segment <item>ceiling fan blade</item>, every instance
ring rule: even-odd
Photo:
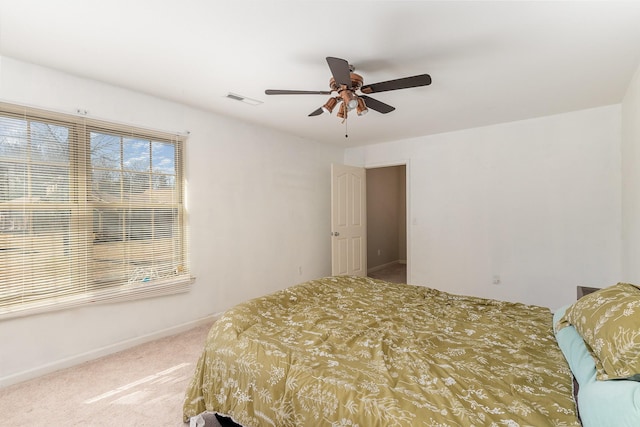
[[[431,84],[431,77],[427,74],[423,74],[414,76],[386,81],[362,86],[361,92],[366,94],[394,90],[423,86]]]
[[[367,107],[384,114],[394,111],[396,107],[393,107],[387,104],[365,95],[360,95],[358,96],[364,100]]]
[[[313,116],[317,116],[323,113],[323,111],[321,107],[319,108],[308,115],[309,117]]]
[[[339,85],[346,85],[348,89],[352,87],[351,80],[350,70],[349,65],[347,61],[343,59],[332,57],[327,57],[326,59],[335,81]]]
[[[267,89],[266,91],[265,89],[265,94],[270,95],[276,95],[297,94],[311,94],[330,95],[332,91],[316,91],[294,90],[279,90]]]

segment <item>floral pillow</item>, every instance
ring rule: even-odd
[[[625,283],[619,283],[613,286],[596,291],[583,297],[566,310],[565,314],[558,323],[558,330],[568,325],[573,325],[585,342],[595,360],[597,373],[596,378],[600,380],[617,379],[631,379],[640,381],[640,289],[633,285]]]

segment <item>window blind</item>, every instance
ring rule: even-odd
[[[112,123],[0,103],[0,317],[12,317],[104,301],[128,300],[186,291],[193,280],[189,272],[184,200],[184,137]]]

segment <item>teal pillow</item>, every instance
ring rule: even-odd
[[[556,326],[562,318],[569,306],[565,306],[555,312],[553,320],[556,338],[559,345],[579,386],[578,399],[578,409],[584,427],[640,427],[640,382],[628,380],[614,380],[602,381],[596,379],[596,366],[594,360],[581,337],[573,326],[568,326],[558,331]]]
[[[575,379],[579,385],[586,384],[592,377],[595,378],[596,372],[595,363],[583,340],[576,330],[573,326],[567,326],[560,330],[557,330],[558,323],[562,318],[566,310],[570,306],[565,306],[555,312],[553,318],[555,335],[559,345],[567,361]]]

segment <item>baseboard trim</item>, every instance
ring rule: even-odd
[[[59,370],[64,369],[89,361],[140,345],[153,340],[159,339],[180,333],[201,325],[215,321],[223,313],[217,313],[199,319],[164,329],[148,334],[119,342],[53,362],[0,378],[0,388],[6,387],[15,384],[42,376]]]

